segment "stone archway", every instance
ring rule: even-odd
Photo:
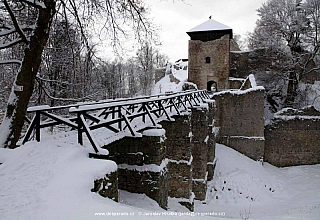
[[[207,90],[213,92],[217,92],[218,91],[217,88],[217,82],[216,82],[212,80],[210,81],[208,81],[207,84]]]

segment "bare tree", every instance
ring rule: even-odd
[[[126,27],[130,27],[135,35],[136,39],[140,40],[146,37],[151,37],[153,29],[147,18],[148,11],[142,0],[85,0],[81,1],[69,0],[2,0],[2,5],[0,10],[3,15],[0,19],[0,36],[2,40],[0,45],[0,49],[6,49],[18,44],[24,44],[25,48],[22,60],[13,59],[0,61],[1,64],[9,64],[14,63],[21,64],[19,71],[16,75],[10,96],[8,101],[7,108],[0,130],[0,146],[5,147],[15,148],[23,126],[27,107],[34,88],[35,80],[41,63],[43,51],[47,43],[49,36],[52,22],[57,15],[65,16],[65,20],[73,19],[78,26],[84,43],[90,52],[90,46],[87,38],[88,30],[93,19],[99,16],[105,20],[104,27],[110,35],[113,43],[114,48],[119,47],[121,36],[127,36]],[[23,20],[17,19],[17,14],[25,8],[31,8],[37,16],[32,24]]]

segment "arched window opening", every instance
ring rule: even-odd
[[[207,90],[213,92],[217,92],[217,82],[213,81],[208,81],[207,84]]]

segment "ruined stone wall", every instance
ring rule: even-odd
[[[159,81],[165,76],[166,68],[157,68],[155,71],[155,83],[157,83]]]
[[[194,207],[194,199],[192,195],[192,169],[191,165],[192,159],[190,137],[189,135],[190,131],[189,114],[185,115],[173,117],[175,121],[164,121],[160,123],[166,131],[166,137],[165,144],[167,149],[166,154],[167,159],[169,160],[168,165],[168,195],[174,198],[178,198],[182,201],[179,201],[190,210],[193,211]]]
[[[144,136],[141,138],[131,138],[127,137],[112,143],[106,147],[109,151],[109,159],[115,161],[118,165],[118,176],[119,188],[134,193],[144,193],[159,203],[160,207],[167,209],[168,187],[168,176],[165,157],[166,153],[166,148],[164,144],[164,134],[161,136]]]
[[[256,87],[242,91],[227,91],[214,94],[214,99],[216,103],[215,121],[215,125],[219,130],[217,138],[217,142],[224,144],[238,151],[255,160],[261,159],[263,157],[264,147],[264,87]]]
[[[189,58],[188,81],[195,83],[198,87],[198,89],[207,89],[207,82],[212,80],[218,83],[217,84],[218,90],[220,90],[228,88],[228,81],[230,64],[229,60],[230,60],[229,50],[230,44],[230,35],[225,35],[219,39],[211,41],[203,42],[199,40],[189,40]],[[210,63],[206,63],[206,57],[210,57]]]
[[[265,129],[265,145],[264,160],[269,163],[279,167],[302,165],[320,164],[320,116],[295,116],[281,116],[274,119],[271,124],[267,125]]]
[[[208,109],[199,107],[191,108],[192,112],[191,117],[191,130],[192,134],[191,138],[192,154],[193,158],[192,162],[193,182],[193,190],[196,199],[201,200],[205,200],[207,188],[207,174],[208,152],[208,141],[207,143],[208,135]]]
[[[228,79],[229,83],[229,89],[240,89],[245,80],[246,79],[238,78],[234,78],[232,77]]]
[[[91,190],[92,192],[96,192],[97,193],[103,197],[111,199],[117,202],[119,201],[118,184],[118,176],[117,171],[104,175],[106,176],[103,178],[98,179],[94,180],[94,186]]]
[[[180,203],[192,211],[194,207],[194,199],[201,200],[205,200],[206,196],[207,181],[212,179],[214,174],[215,150],[215,136],[213,133],[214,111],[214,100],[206,100],[207,103],[193,108],[187,112],[181,113],[181,115],[171,117],[175,120],[161,122],[163,129],[154,129],[143,131],[142,138],[133,138],[127,137],[112,143],[105,147],[109,152],[109,159],[115,161],[118,166],[118,184],[119,188],[130,192],[139,193],[144,193],[148,196],[156,201],[163,208],[167,207],[168,196],[178,198]]]

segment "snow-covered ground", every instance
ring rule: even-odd
[[[166,72],[171,73],[171,76],[180,81],[179,83],[173,82],[171,82],[169,74],[166,74],[160,81],[156,83],[152,92],[152,94],[162,94],[168,92],[173,92],[182,91],[182,87],[184,84],[188,79],[188,61],[182,62],[184,61],[180,61],[173,64],[168,64]],[[173,68],[175,65],[178,69]]]
[[[195,205],[195,213],[191,213],[177,203],[176,199],[169,198],[169,211],[162,210],[156,202],[142,194],[136,194],[120,191],[120,203],[104,198],[90,191],[93,186],[93,180],[102,177],[107,173],[116,169],[115,163],[111,161],[92,159],[88,158],[88,149],[75,144],[73,145],[65,141],[49,140],[40,143],[30,142],[16,150],[0,149],[0,198],[0,219],[6,220],[27,219],[125,219],[134,219],[138,217],[144,219],[214,219],[223,219],[216,216],[201,216],[209,213],[225,213],[224,219],[244,219],[248,217],[252,219],[319,219],[320,213],[320,165],[291,167],[279,169],[266,163],[262,165],[225,146],[218,144],[216,149],[217,165],[214,180],[209,183],[206,202],[197,201]],[[111,216],[120,214],[129,216]]]
[[[320,219],[320,165],[290,167],[286,168],[278,168],[266,163],[262,165],[258,162],[254,161],[243,155],[223,145],[217,144],[216,149],[217,164],[215,172],[214,180],[209,183],[207,197],[206,206],[199,202],[196,203],[196,210],[201,211],[206,211],[212,209],[225,212],[227,217],[231,218],[269,219]]]

